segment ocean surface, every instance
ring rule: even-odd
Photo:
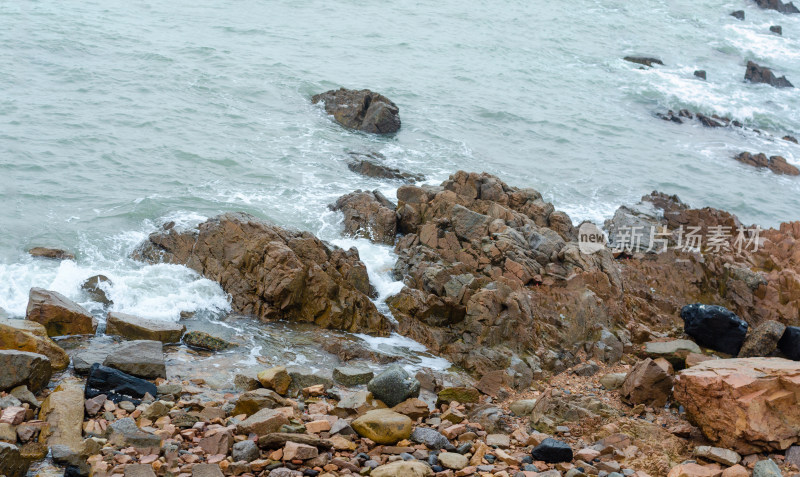
[[[769,226],[800,218],[800,178],[780,176],[739,164],[731,158],[742,150],[781,155],[800,165],[800,146],[778,139],[786,134],[800,135],[800,98],[797,91],[743,82],[747,59],[771,67],[800,86],[800,17],[761,10],[750,0],[577,0],[573,2],[440,0],[435,2],[212,0],[131,1],[103,0],[0,0],[0,307],[13,317],[24,316],[30,286],[58,290],[100,315],[103,310],[80,293],[81,281],[100,272],[111,278],[112,309],[164,320],[178,320],[182,311],[222,317],[230,303],[218,285],[179,265],[144,265],[128,259],[131,250],[165,220],[189,227],[223,211],[245,211],[283,226],[307,230],[341,246],[357,246],[383,299],[401,287],[388,276],[395,258],[390,248],[341,237],[341,217],[327,208],[338,197],[355,189],[379,189],[391,197],[399,184],[357,176],[346,168],[347,152],[381,152],[392,166],[424,174],[435,184],[457,170],[491,172],[512,185],[535,188],[577,222],[586,219],[601,223],[620,205],[633,203],[653,189],[677,195],[693,206],[713,206],[737,213],[743,222]],[[380,137],[344,130],[308,100],[312,94],[339,87],[375,89],[392,99],[399,107],[403,126],[396,135]],[[658,119],[654,114],[680,108],[728,116],[756,129],[708,129],[695,122],[679,125]],[[62,247],[78,255],[75,261],[55,262],[28,257],[26,250],[34,246]],[[666,65],[645,70],[620,58],[627,55],[657,56]],[[695,69],[707,70],[708,82],[693,77]],[[745,22],[729,16],[730,11],[744,9]],[[783,26],[783,37],[768,32],[775,23]]]

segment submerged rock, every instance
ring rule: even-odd
[[[344,231],[346,235],[366,238],[374,242],[390,245],[394,244],[397,231],[397,224],[395,206],[378,191],[364,192],[358,190],[340,197],[330,208],[335,211],[341,211],[344,215]]]
[[[29,295],[29,300],[26,312],[26,319],[43,325],[46,329],[49,336],[84,335],[94,335],[97,327],[97,320],[86,310],[59,293],[39,288],[31,288]]]
[[[56,260],[75,260],[75,255],[65,250],[56,248],[40,247],[34,247],[28,250],[28,252],[32,257],[46,258]]]
[[[209,351],[221,351],[237,345],[220,338],[213,336],[208,333],[200,331],[190,331],[183,336],[183,341],[186,345],[191,347]]]
[[[740,20],[744,20],[745,18],[745,12],[742,10],[739,10],[732,12],[730,15]]]
[[[386,159],[381,153],[371,153],[367,154],[355,152],[349,152],[350,159],[347,163],[350,170],[358,174],[368,177],[395,180],[399,180],[405,182],[418,182],[426,179],[423,175],[406,172],[385,165],[380,163]]]
[[[663,65],[664,63],[659,59],[651,57],[627,56],[623,58],[626,61],[634,63],[643,65],[651,68],[654,64]]]
[[[399,108],[387,98],[369,90],[350,90],[342,88],[338,90],[332,90],[312,97],[312,104],[323,102],[327,113],[333,115],[335,120],[345,127],[371,133],[384,134],[397,132],[402,124],[399,117]]]
[[[705,70],[697,70],[692,74],[697,77],[702,79],[705,80],[707,79],[707,75]]]
[[[768,168],[773,172],[777,174],[791,175],[795,176],[800,174],[800,169],[792,165],[787,163],[786,159],[780,156],[772,156],[768,158],[764,153],[754,154],[747,152],[743,152],[734,157],[736,160],[748,165],[759,168]]]
[[[133,255],[137,258],[153,262],[161,261],[184,264],[211,279],[218,281],[224,290],[231,295],[234,311],[255,315],[265,320],[285,319],[291,321],[312,322],[322,327],[370,334],[387,335],[390,329],[389,320],[379,312],[369,296],[370,288],[366,268],[360,260],[356,249],[345,250],[329,247],[310,233],[289,231],[241,213],[227,213],[199,225],[198,230],[178,231],[174,228],[154,233]]]
[[[782,27],[779,25],[773,25],[769,27],[770,31],[770,32],[774,33],[780,36],[782,36]]]
[[[104,275],[96,275],[86,279],[82,284],[81,287],[93,301],[100,303],[107,306],[113,303],[108,297],[104,289],[104,285],[109,287],[112,283],[110,279]]]
[[[675,379],[674,394],[676,401],[685,407],[689,419],[698,426],[709,440],[722,447],[729,448],[743,454],[765,451],[780,451],[800,442],[800,415],[797,411],[800,401],[797,382],[800,382],[800,363],[779,358],[739,358],[707,361],[680,372]]]
[[[731,311],[720,306],[697,304],[685,305],[681,311],[681,317],[684,321],[684,331],[700,345],[735,356],[738,354],[743,343],[748,329],[748,324]]]
[[[797,8],[792,2],[784,3],[780,0],[755,0],[756,4],[763,9],[768,9],[775,10],[781,13],[787,14],[800,13],[800,9]]]
[[[760,66],[754,62],[748,61],[744,80],[753,83],[765,83],[777,88],[790,88],[794,86],[787,80],[785,76],[777,77],[770,68]]]

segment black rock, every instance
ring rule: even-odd
[[[549,463],[571,462],[573,458],[573,453],[571,448],[567,443],[551,438],[546,438],[537,446],[531,451],[531,455],[534,461],[541,461]]]
[[[770,26],[770,31],[773,33],[775,33],[782,36],[782,27],[779,25],[772,25],[774,26]]]
[[[745,80],[754,83],[765,83],[777,88],[793,87],[792,83],[787,80],[785,76],[778,77],[772,72],[770,68],[760,66],[754,62],[748,60],[745,76]]]
[[[696,70],[693,75],[704,80],[708,79],[707,78],[707,75],[705,70]]]
[[[726,125],[721,122],[700,113],[697,113],[696,116],[699,121],[706,127],[723,127]]]
[[[65,470],[64,475],[64,477],[82,477],[89,474],[82,472],[82,471],[79,466],[73,465],[68,465]]]
[[[745,12],[742,10],[739,10],[732,12],[730,15],[740,20],[744,20],[745,18]]]
[[[626,61],[651,67],[655,64],[661,65],[665,64],[659,59],[650,57],[645,57],[627,56],[623,58]]]
[[[720,306],[697,304],[691,304],[683,307],[680,314],[684,322],[684,331],[700,345],[711,349],[736,356],[739,352],[748,330],[748,324],[731,311]]]
[[[781,338],[778,343],[779,350],[787,357],[793,360],[800,361],[800,327],[791,326],[787,326]]]
[[[463,455],[463,454],[467,454],[471,450],[472,446],[472,442],[465,442],[458,446],[456,452]]]
[[[103,394],[107,395],[108,399],[116,403],[127,400],[131,401],[136,405],[140,404],[140,399],[144,397],[148,393],[153,396],[157,396],[157,388],[153,383],[130,375],[118,370],[95,363],[90,369],[85,388],[85,398],[91,398]]]

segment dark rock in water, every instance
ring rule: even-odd
[[[351,158],[348,162],[348,168],[355,173],[369,177],[396,180],[401,180],[405,182],[414,182],[424,180],[424,176],[420,174],[413,174],[378,163],[386,159],[381,153],[371,153],[367,154],[355,152],[348,152]]]
[[[75,465],[68,465],[65,470],[64,475],[64,477],[84,477],[84,475],[79,466]]]
[[[682,124],[683,120],[671,110],[669,110],[666,114],[662,113],[657,113],[657,116],[662,119],[667,121],[671,121],[676,123],[678,124]]]
[[[340,197],[330,208],[335,211],[341,211],[344,215],[344,231],[346,235],[366,238],[374,242],[390,245],[394,244],[397,231],[397,224],[395,206],[380,191],[365,192],[358,190]]]
[[[753,154],[748,152],[743,152],[734,157],[738,161],[751,166],[759,168],[768,168],[773,172],[777,174],[791,175],[793,176],[800,175],[800,169],[786,162],[786,159],[780,156],[772,156],[768,158],[765,154],[761,153],[757,154]]]
[[[721,122],[700,113],[697,113],[696,116],[699,121],[706,127],[723,127],[726,125]]]
[[[794,137],[790,135],[786,135],[781,139],[798,144],[798,140]]]
[[[360,130],[365,132],[381,134],[394,133],[400,129],[401,123],[399,116],[399,108],[387,98],[369,90],[350,90],[342,88],[313,96],[312,103],[323,101],[327,113],[333,115],[336,121],[348,128]]]
[[[160,341],[144,340],[137,340],[124,342],[115,347],[105,359],[102,365],[114,368],[131,375],[147,379],[166,378],[166,369],[163,351],[163,345]]]
[[[127,400],[129,400],[138,406],[140,399],[149,393],[152,397],[157,395],[157,389],[155,385],[145,380],[130,375],[118,370],[98,364],[94,364],[90,370],[87,380],[84,393],[86,398],[92,398],[102,394],[106,394],[107,398],[116,403]]]
[[[739,10],[732,12],[730,15],[740,20],[744,20],[745,18],[745,12],[742,10]]]
[[[707,75],[705,70],[696,70],[693,75],[704,80],[708,79],[707,78]]]
[[[755,0],[759,7],[766,9],[776,10],[777,11],[785,14],[800,13],[800,10],[791,2],[785,4],[780,0]]]
[[[71,253],[62,249],[51,248],[43,247],[33,247],[28,252],[31,256],[35,257],[52,259],[57,260],[74,260],[75,258],[74,254]]]
[[[81,287],[93,301],[100,303],[107,306],[112,304],[114,302],[108,298],[105,291],[103,289],[103,284],[110,287],[112,283],[110,279],[104,275],[95,275],[85,280],[81,286]]]
[[[731,311],[721,306],[697,304],[691,304],[683,307],[680,314],[684,322],[684,331],[702,346],[732,355],[738,355],[747,333],[748,324]]]
[[[205,332],[197,331],[192,331],[187,333],[183,337],[183,342],[188,346],[195,348],[211,351],[221,351],[235,346],[236,345],[217,337],[215,337]]]
[[[47,385],[52,375],[52,368],[50,360],[46,356],[39,354],[30,352],[13,350],[0,350],[0,391],[8,391],[20,385],[26,385],[34,392],[38,391]]]
[[[388,368],[372,379],[368,384],[368,390],[372,393],[374,397],[382,401],[389,407],[393,407],[409,398],[418,397],[420,392],[420,382],[408,374],[407,370],[397,365]]]
[[[787,326],[783,335],[778,343],[778,349],[788,358],[796,361],[800,361],[800,327],[792,326]]]
[[[388,336],[392,325],[370,299],[370,284],[366,267],[360,259],[356,248],[345,250],[327,245],[310,233],[284,229],[243,213],[226,213],[200,224],[197,229],[180,231],[169,227],[154,233],[133,253],[134,259],[181,264],[219,282],[222,288],[231,295],[231,304],[234,311],[255,316],[263,320],[282,320],[310,323],[325,328]]]
[[[530,452],[534,461],[542,461],[548,463],[553,463],[570,462],[573,458],[573,453],[571,448],[567,443],[551,438],[546,438]]]
[[[760,66],[754,62],[748,61],[744,80],[753,83],[765,83],[777,88],[793,87],[793,85],[787,80],[785,76],[777,77],[770,68]]]
[[[784,324],[773,320],[768,320],[754,327],[746,338],[740,350],[738,357],[742,358],[753,357],[765,357],[772,353],[777,347],[779,341],[784,334],[786,327]]]
[[[782,36],[782,27],[779,25],[774,25],[769,27],[771,32],[776,34]]]
[[[646,57],[627,56],[623,58],[626,61],[651,67],[655,64],[661,65],[665,64],[661,60],[656,58]]]

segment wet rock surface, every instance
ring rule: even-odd
[[[394,133],[400,129],[401,123],[399,116],[399,109],[394,103],[384,96],[369,90],[350,90],[343,88],[315,95],[310,100],[315,104],[322,102],[327,113],[333,116],[338,123],[348,128],[370,133],[383,134]]]
[[[792,83],[787,80],[785,76],[777,77],[770,68],[760,66],[754,62],[750,61],[747,64],[745,75],[745,81],[748,81],[752,83],[765,83],[777,88],[791,88],[793,87]]]
[[[86,310],[59,293],[38,288],[31,288],[29,296],[29,300],[26,313],[26,319],[40,324],[44,326],[49,336],[84,335],[93,335],[97,327],[97,320]]]
[[[344,231],[346,235],[350,236],[367,238],[374,242],[394,245],[397,228],[395,206],[378,191],[364,192],[359,190],[341,197],[330,207],[335,211],[341,211],[344,215]]]
[[[754,154],[747,152],[743,152],[734,157],[736,160],[745,164],[758,168],[767,168],[777,174],[789,175],[793,176],[800,175],[800,169],[786,162],[786,159],[780,156],[775,156],[767,157],[764,153]]]

